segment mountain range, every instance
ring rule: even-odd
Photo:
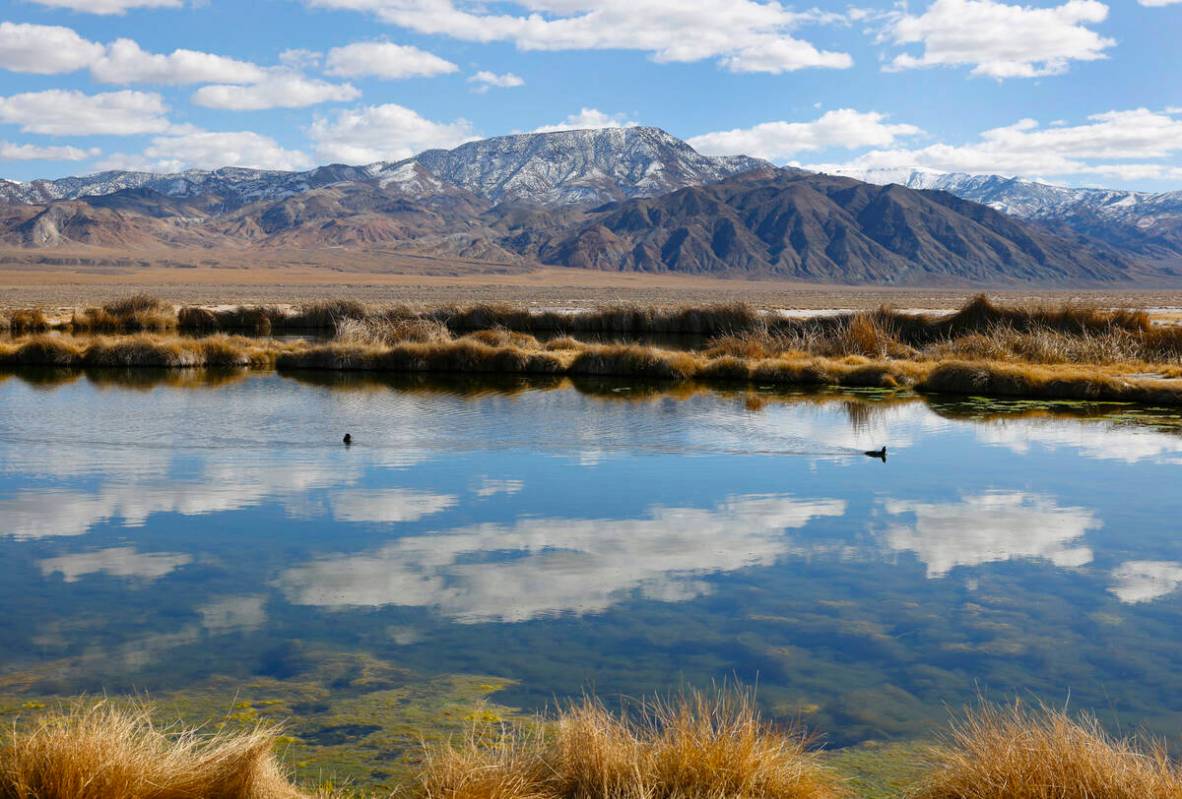
[[[141,172],[117,172],[26,183],[0,181],[0,244],[13,248],[93,247],[131,250],[151,248],[350,248],[450,258],[611,270],[786,278],[833,283],[920,284],[1148,284],[1182,280],[1182,197],[1163,195],[1100,196],[1087,189],[1066,189],[1004,179],[928,173],[833,176],[774,166],[753,157],[707,157],[659,128],[633,127],[506,136],[425,152],[404,161],[360,166],[331,165],[299,173],[234,168],[163,175]]]

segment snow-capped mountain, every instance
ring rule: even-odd
[[[449,151],[439,150],[425,152],[412,159],[445,181],[495,202],[512,201],[551,205],[618,200],[641,196],[655,196],[688,186],[708,184],[771,164],[747,156],[711,157],[701,155],[688,144],[659,129],[646,126],[506,136],[468,143]]]
[[[0,201],[30,204],[108,195],[131,189],[147,189],[171,198],[216,197],[225,207],[236,208],[261,200],[279,200],[313,189],[344,182],[370,183],[414,197],[460,188],[492,202],[509,201],[561,205],[659,195],[686,186],[706,184],[771,164],[744,156],[715,158],[701,155],[684,142],[657,128],[626,128],[566,131],[501,137],[468,143],[452,150],[432,150],[397,163],[378,163],[365,166],[324,166],[303,173],[234,168],[166,174],[114,170],[89,176],[25,182],[0,181]]]
[[[893,183],[916,189],[942,190],[962,198],[983,204],[1008,214],[1088,234],[1153,257],[1175,257],[1182,254],[1182,191],[1155,193],[1093,188],[1072,188],[1001,176],[948,173],[917,169],[873,169],[869,170],[842,170],[840,174],[870,183],[885,185]]]

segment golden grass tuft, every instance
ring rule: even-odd
[[[913,799],[1177,799],[1182,796],[1182,773],[1157,744],[1143,750],[1130,740],[1110,737],[1093,717],[1071,718],[1067,713],[1044,706],[1029,707],[1018,702],[1006,707],[985,705],[969,711],[962,720],[954,724],[945,747],[936,752],[936,767],[911,795]]]
[[[712,693],[689,692],[672,701],[658,700],[641,704],[637,713],[616,715],[591,698],[562,709],[546,735],[535,728],[516,733],[501,729],[492,735],[470,734],[462,742],[428,749],[420,778],[424,799],[829,799],[844,795],[840,781],[822,765],[808,738],[796,730],[778,730],[762,720],[750,692],[725,690]]]
[[[31,722],[28,729],[13,728],[0,748],[0,799],[223,799],[297,799],[302,796],[285,778],[272,754],[276,730],[264,727],[245,732],[205,735],[190,729],[162,730],[153,725],[146,707],[121,708],[104,701],[44,715]]]
[[[50,321],[42,309],[22,309],[10,312],[0,326],[15,335],[44,332],[50,329]]]
[[[153,296],[141,293],[111,301],[98,308],[88,308],[79,313],[75,313],[70,323],[71,328],[78,332],[120,332],[163,331],[177,328],[178,317],[172,306]]]

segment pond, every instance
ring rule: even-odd
[[[1182,724],[1182,584],[1181,420],[1174,411],[1115,406],[925,400],[904,394],[732,392],[620,382],[489,382],[327,376],[28,373],[0,377],[0,713],[15,713],[78,693],[139,693],[195,717],[293,717],[292,740],[299,768],[340,769],[365,781],[390,779],[423,728],[452,728],[476,712],[495,718],[584,694],[635,696],[733,680],[758,686],[759,699],[774,718],[802,720],[834,747],[926,737],[972,697],[1034,697],[1096,711],[1109,725],[1173,735]],[[886,444],[885,464],[861,453]]]

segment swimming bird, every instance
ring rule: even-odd
[[[346,433],[343,438],[344,445],[349,446],[352,442],[352,437],[350,433]]]
[[[884,445],[880,450],[874,451],[865,451],[864,454],[869,457],[879,459],[885,463],[887,458],[887,451]]]

